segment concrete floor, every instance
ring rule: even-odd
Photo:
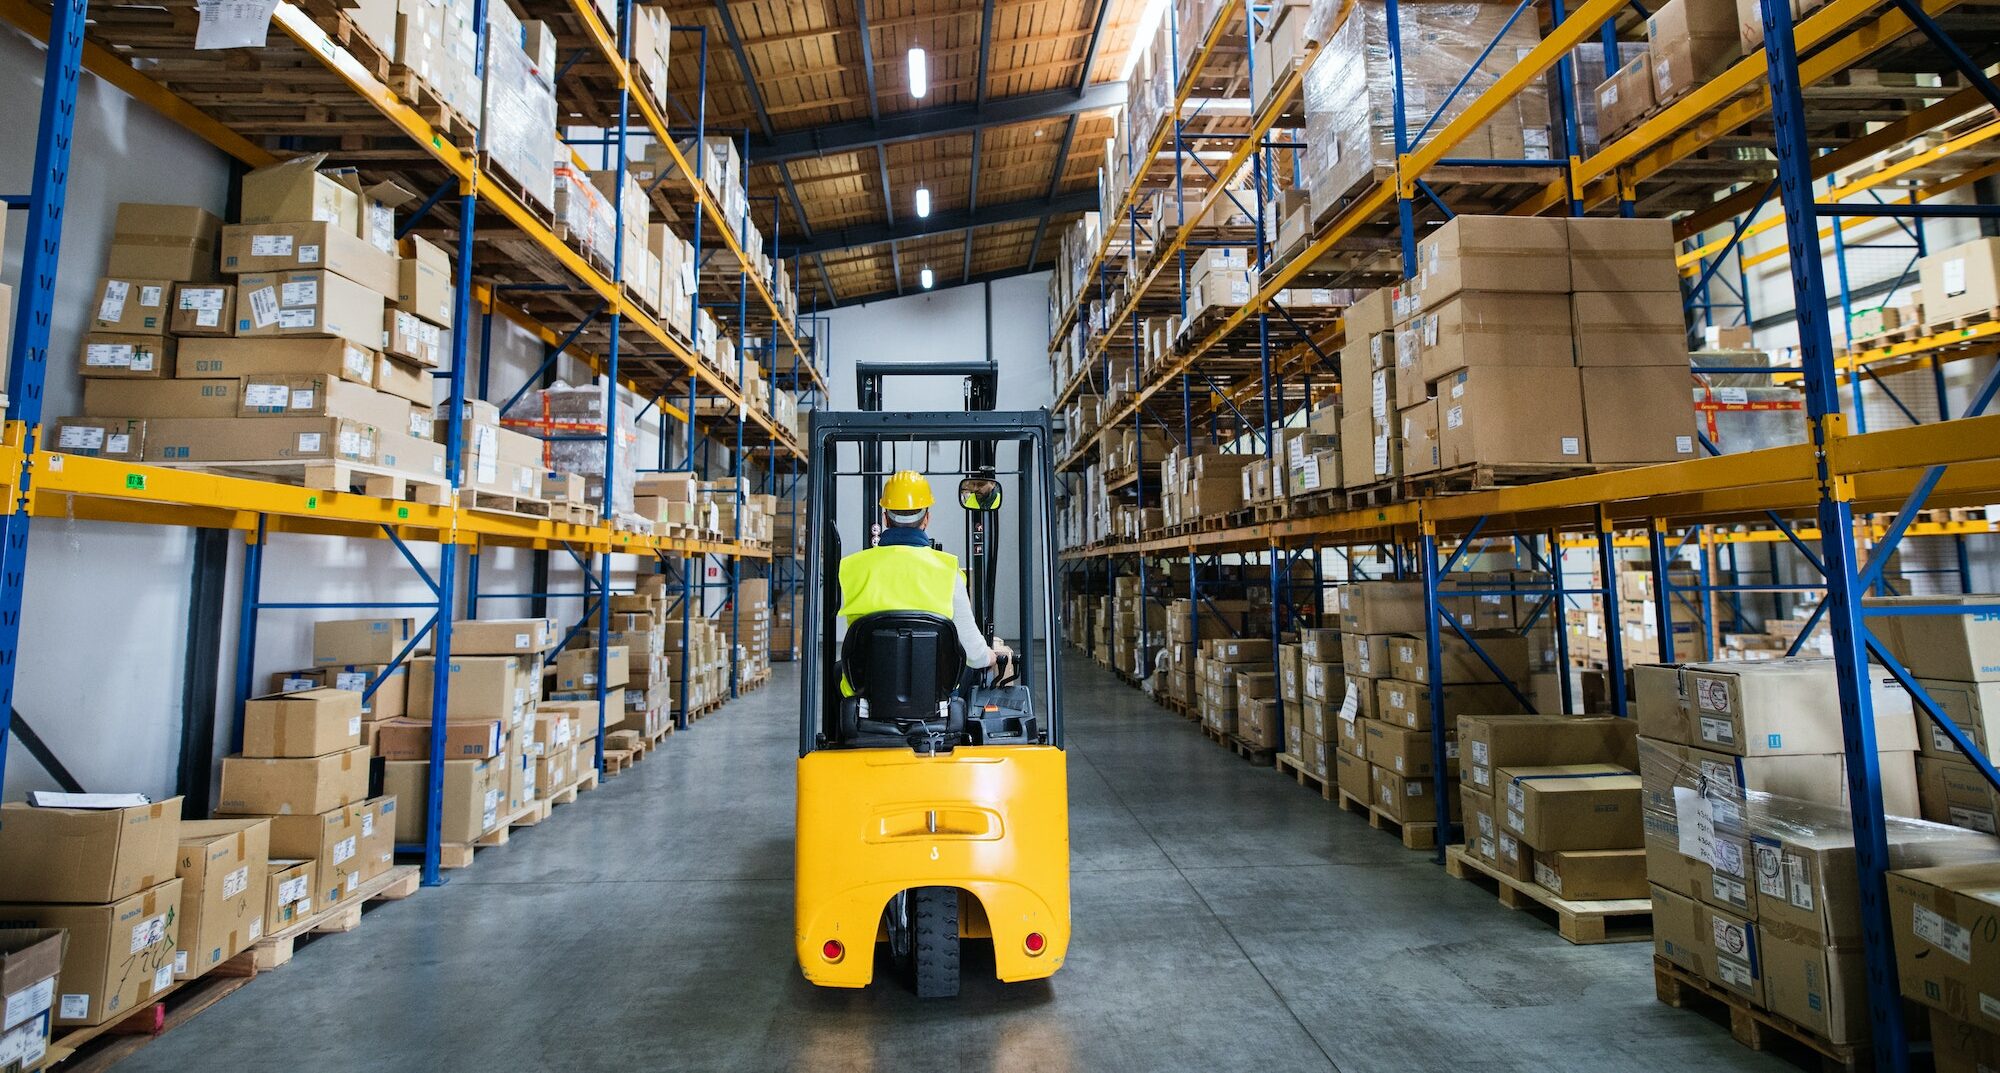
[[[429,892],[370,911],[360,931],[311,943],[291,965],[257,981],[120,1065],[129,1073],[299,1066],[316,1070],[533,1071],[1090,1071],[1418,1071],[1473,1066],[1489,1072],[1792,1069],[1739,1047],[1713,1022],[1654,1001],[1647,944],[1571,947],[1539,920],[1502,909],[1488,890],[1446,878],[1439,867],[1268,770],[1255,770],[1092,665],[1073,660],[1069,681],[1075,932],[1066,967],[1051,981],[1008,987],[981,978],[973,956],[959,1001],[921,1004],[892,981],[855,994],[807,986],[791,960],[791,854],[797,670],[781,664],[773,683],[671,739],[664,750]]]

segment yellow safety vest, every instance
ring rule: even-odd
[[[851,625],[866,615],[888,611],[910,611],[928,613],[951,619],[959,567],[955,555],[933,549],[899,545],[885,545],[858,551],[843,557],[839,566],[839,579],[843,603],[839,613]],[[844,697],[854,695],[843,674],[839,684]]]

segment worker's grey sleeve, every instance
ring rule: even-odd
[[[974,668],[989,668],[994,662],[994,654],[987,641],[981,634],[972,609],[967,588],[961,575],[955,582],[954,589],[952,619],[965,656],[966,666]]]

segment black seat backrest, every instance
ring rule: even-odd
[[[870,720],[932,720],[938,717],[938,704],[948,700],[964,669],[964,654],[951,620],[924,612],[896,611],[871,614],[850,623],[841,650],[841,670],[856,696],[867,698]]]

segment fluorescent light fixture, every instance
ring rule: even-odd
[[[913,47],[908,51],[909,91],[911,96],[920,99],[926,96],[928,89],[927,57],[923,47]]]
[[[915,207],[916,215],[920,218],[927,218],[930,213],[930,194],[927,187],[918,187],[915,193]]]
[[[932,288],[934,279],[933,273],[930,267],[926,266],[920,270],[920,283],[922,288],[927,290]]]

